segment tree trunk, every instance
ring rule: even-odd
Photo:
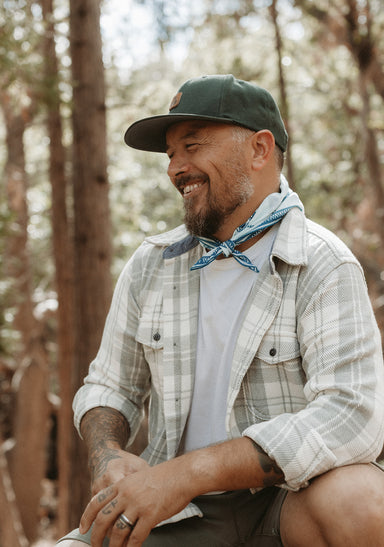
[[[280,91],[280,96],[281,112],[289,137],[289,143],[286,155],[287,175],[290,187],[294,190],[296,185],[295,182],[294,169],[291,150],[292,150],[293,137],[290,126],[290,120],[288,99],[286,89],[286,85],[282,61],[283,54],[282,53],[283,49],[281,35],[278,21],[277,0],[273,0],[270,9],[272,19],[275,32],[275,38],[276,50],[278,58],[279,85]]]
[[[49,405],[47,397],[48,383],[48,376],[46,359],[45,355],[37,356],[37,346],[31,353],[35,353],[35,357],[26,359],[15,375],[17,382],[14,386],[17,396],[17,405],[14,429],[15,446],[10,453],[10,470],[18,507],[26,536],[31,542],[36,539],[38,528],[40,500],[42,492],[41,485],[45,475],[47,459],[46,452],[49,418]]]
[[[380,236],[383,245],[384,243],[384,188],[381,164],[376,135],[370,124],[370,98],[367,85],[367,80],[364,73],[360,73],[359,77],[360,91],[363,105],[361,113],[362,125],[362,133],[364,137],[365,151],[365,157],[366,161],[369,185],[372,191],[372,210],[373,216],[376,220],[376,229]]]
[[[111,254],[106,147],[105,91],[100,28],[100,6],[98,0],[70,0],[70,45],[72,61],[73,93],[73,170],[74,206],[76,341],[75,339],[76,356],[73,379],[74,391],[80,386],[88,370],[90,361],[95,357],[100,341],[106,315],[109,307],[112,290],[110,271]],[[87,460],[83,443],[77,439],[73,448],[72,457],[78,466],[72,479],[71,522],[77,524],[82,511],[89,498],[89,477],[87,473]]]
[[[41,483],[45,473],[46,463],[45,452],[48,427],[48,413],[47,386],[48,370],[46,353],[40,326],[33,313],[32,288],[32,277],[28,249],[28,230],[27,183],[23,139],[26,123],[30,118],[32,110],[26,109],[19,114],[14,113],[10,98],[7,94],[3,92],[1,99],[6,125],[7,159],[5,173],[9,209],[13,215],[12,231],[7,238],[4,258],[8,275],[13,281],[16,313],[14,319],[14,326],[20,333],[22,342],[19,354],[16,356],[17,370],[14,377],[19,379],[19,383],[15,387],[17,396],[13,432],[15,445],[10,454],[10,472],[24,530],[28,540],[33,541],[37,535],[38,511],[41,493]]]
[[[72,394],[71,373],[74,368],[74,300],[73,271],[73,244],[67,204],[68,186],[65,171],[66,152],[63,145],[62,124],[60,109],[60,96],[58,86],[58,63],[56,55],[54,37],[55,30],[53,22],[53,0],[40,0],[45,24],[45,35],[43,43],[43,51],[45,62],[47,123],[47,129],[50,142],[49,146],[50,152],[49,169],[52,197],[51,217],[53,250],[55,266],[55,277],[58,302],[57,325],[57,367],[59,375],[60,401],[58,416],[57,456],[58,462],[58,489],[59,493],[58,506],[57,529],[58,537],[67,532],[70,525],[69,512],[71,496],[70,489],[71,467],[77,463],[71,460],[71,446],[74,441],[76,433],[73,426],[72,409]]]

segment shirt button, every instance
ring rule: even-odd
[[[161,336],[159,332],[157,332],[153,335],[153,339],[157,342],[160,340]]]
[[[271,348],[269,352],[270,356],[273,357],[275,356],[277,352],[276,348]]]

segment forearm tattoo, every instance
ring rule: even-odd
[[[265,474],[263,478],[263,486],[266,487],[273,486],[284,482],[284,475],[282,471],[275,461],[269,457],[261,447],[254,442],[253,443],[254,447],[258,453],[258,457],[260,465],[262,469]]]
[[[108,442],[112,442],[117,443],[122,450],[125,446],[129,437],[129,426],[124,416],[114,409],[106,407],[101,407],[90,410],[83,418],[81,424],[81,433],[87,445],[89,455],[88,459],[92,482],[106,471],[108,463],[113,459],[118,459],[120,456],[118,450],[108,446]]]

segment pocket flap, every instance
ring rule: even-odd
[[[275,336],[268,335],[263,338],[258,349],[256,357],[263,361],[272,365],[281,363],[296,359],[300,354],[300,346],[296,334],[291,332],[280,332]]]
[[[146,316],[145,318],[143,315],[140,319],[135,338],[136,341],[140,343],[153,349],[163,349],[163,330],[162,326],[160,322],[154,322],[152,317]]]

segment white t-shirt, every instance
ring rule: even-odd
[[[215,261],[200,270],[199,324],[198,328],[196,369],[193,396],[190,413],[184,434],[181,452],[186,452],[226,440],[225,421],[227,398],[233,354],[244,312],[245,304],[258,274],[238,263],[233,257]],[[276,224],[259,240],[244,253],[259,270],[265,261],[269,257],[277,229]]]

